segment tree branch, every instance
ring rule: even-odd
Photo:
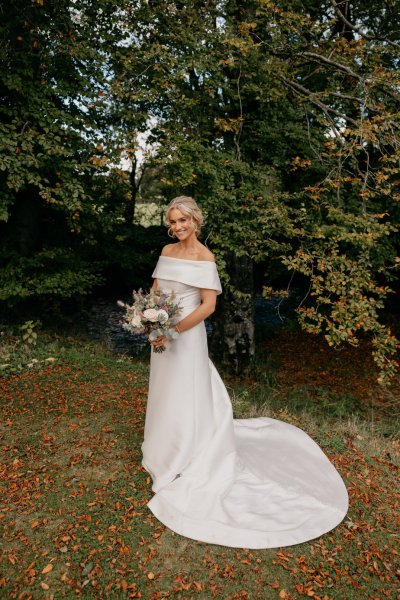
[[[357,97],[345,94],[343,94],[331,91],[327,91],[326,94],[342,99],[346,99],[358,102],[358,103],[363,104],[365,103],[365,100],[362,99]]]
[[[240,109],[240,118],[239,129],[235,131],[234,138],[234,142],[236,149],[236,159],[241,162],[241,151],[239,142],[242,130],[243,124],[243,108],[241,95],[240,88],[240,81],[242,73],[241,67],[240,65],[238,77],[236,83]]]
[[[362,81],[363,78],[349,67],[325,57],[313,52],[301,52],[300,56],[308,57],[317,62],[324,63],[328,64],[335,67],[340,70],[345,72],[357,80]]]
[[[368,40],[374,40],[383,41],[397,48],[400,48],[400,45],[386,38],[376,36],[372,36],[363,31],[361,28],[351,23],[342,12],[337,4],[336,0],[330,0],[330,2],[339,18],[340,18],[345,25],[357,33],[361,36]]]
[[[308,97],[311,103],[312,103],[322,110],[328,117],[330,112],[331,113],[358,127],[358,123],[353,119],[347,115],[336,110],[330,107],[316,98],[315,99],[314,93],[309,90],[300,84],[296,82],[289,80],[283,76],[276,73],[275,72],[275,76],[287,85],[297,92],[304,96]],[[337,130],[336,125],[335,126],[335,130]],[[329,120],[332,122],[332,119]]]
[[[306,57],[320,64],[326,64],[337,68],[337,69],[346,73],[360,82],[364,83],[364,78],[347,66],[332,60],[326,57],[313,52],[301,52],[298,56]],[[385,85],[384,92],[398,102],[400,100],[400,96],[390,89],[389,89],[386,81],[384,81]]]

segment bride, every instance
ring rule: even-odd
[[[176,326],[179,337],[171,341],[162,336],[150,343],[155,347],[167,344],[167,349],[161,353],[152,351],[148,400],[143,446],[143,465],[152,477],[154,495],[148,506],[155,516],[170,529],[188,538],[226,546],[257,549],[287,546],[313,539],[332,529],[342,521],[348,509],[348,495],[342,479],[317,444],[303,431],[289,424],[270,418],[233,419],[231,403],[225,387],[208,355],[204,320],[215,310],[216,298],[222,291],[213,255],[198,239],[204,216],[191,197],[181,196],[172,200],[167,209],[166,217],[170,225],[169,234],[179,240],[164,247],[153,274],[154,287],[175,292],[182,306],[181,319]]]

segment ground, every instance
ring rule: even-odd
[[[83,598],[204,599],[262,599],[311,597],[318,599],[398,598],[399,546],[396,537],[398,514],[398,483],[399,443],[396,437],[396,403],[400,399],[398,386],[384,392],[375,382],[376,374],[365,347],[334,351],[317,338],[311,338],[299,332],[281,331],[268,338],[254,374],[244,379],[226,379],[237,416],[267,415],[280,418],[306,429],[324,449],[345,480],[350,496],[350,510],[342,524],[330,533],[314,541],[289,548],[269,550],[232,549],[188,540],[164,528],[145,507],[151,496],[150,481],[139,462],[147,391],[148,361],[113,356],[101,345],[69,339],[42,343],[41,348],[31,349],[0,381],[2,423],[1,427],[2,543],[0,598]]]

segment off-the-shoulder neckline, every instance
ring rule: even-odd
[[[160,258],[168,258],[174,260],[179,260],[184,262],[188,262],[205,263],[215,264],[215,261],[200,260],[184,259],[170,256],[160,255]]]

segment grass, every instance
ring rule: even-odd
[[[399,443],[393,432],[394,417],[383,400],[372,406],[370,399],[363,403],[361,389],[370,390],[366,382],[354,384],[351,391],[341,390],[342,380],[325,378],[325,386],[317,382],[308,360],[301,366],[298,357],[291,377],[289,354],[276,352],[275,366],[261,361],[253,376],[241,381],[230,378],[228,384],[236,416],[268,415],[288,421],[307,430],[318,441],[343,476],[350,492],[351,508],[343,524],[315,541],[289,548],[258,551],[226,548],[188,540],[169,531],[155,519],[146,506],[151,496],[149,476],[142,470],[140,449],[147,392],[148,366],[147,361],[111,356],[103,346],[74,338],[39,336],[37,347],[26,347],[11,335],[3,335],[2,360],[4,376],[0,384],[2,423],[0,430],[2,462],[1,481],[3,502],[0,507],[3,552],[0,567],[0,598],[82,598],[205,599],[216,597],[227,600],[312,597],[318,599],[396,598],[398,559],[396,536]],[[324,360],[318,360],[318,369],[324,368]],[[279,348],[286,348],[284,335]]]

